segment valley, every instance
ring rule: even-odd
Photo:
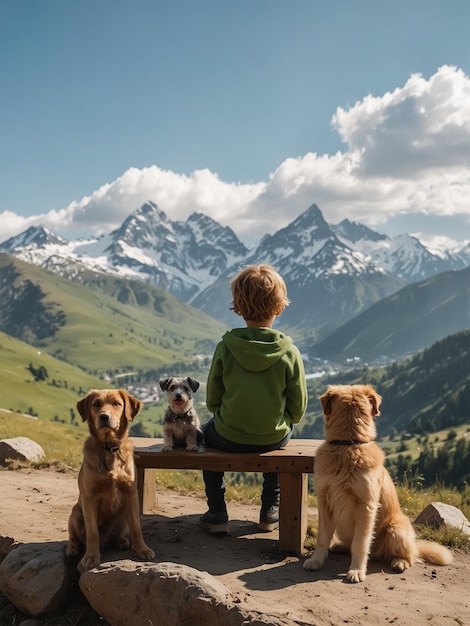
[[[437,446],[431,446],[433,433],[458,431],[456,444],[462,439],[460,454],[466,456],[465,426],[470,424],[470,260],[468,246],[456,251],[430,250],[410,235],[392,239],[346,220],[337,225],[327,225],[317,205],[312,205],[287,227],[262,239],[254,251],[245,247],[231,230],[198,213],[183,223],[171,221],[154,203],[148,203],[129,216],[120,229],[96,241],[68,242],[39,227],[0,244],[0,357],[3,368],[0,389],[4,409],[77,427],[76,401],[90,388],[124,387],[144,400],[144,408],[133,427],[135,435],[160,436],[164,404],[159,395],[158,380],[165,375],[189,375],[202,383],[195,400],[202,422],[210,418],[205,405],[204,385],[215,345],[227,328],[241,322],[230,310],[229,279],[242,264],[269,262],[285,276],[291,303],[275,326],[292,336],[304,356],[309,393],[308,411],[295,433],[300,437],[322,437],[323,420],[318,399],[328,384],[370,382],[385,399],[377,425],[380,438],[392,453],[391,458],[398,472],[408,471],[421,455],[401,439],[406,435],[428,441],[427,457],[437,454]],[[396,449],[408,445],[407,454],[393,456]]]

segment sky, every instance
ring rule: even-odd
[[[428,241],[470,241],[470,1],[460,0],[0,0],[0,243],[36,224],[72,240],[112,231],[147,200],[155,202],[172,220],[183,220],[197,210],[232,228],[245,244],[281,229],[315,202],[330,224],[349,218],[389,235],[413,233]]]

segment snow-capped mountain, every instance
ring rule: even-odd
[[[147,202],[127,218],[119,229],[101,237],[88,240],[67,241],[40,227],[32,228],[0,245],[0,250],[74,280],[86,280],[86,270],[143,281],[166,290],[217,318],[233,324],[234,316],[229,310],[230,300],[229,279],[243,266],[252,263],[269,263],[276,267],[286,280],[291,304],[283,315],[283,324],[299,325],[316,331],[337,326],[379,300],[395,292],[407,283],[420,281],[442,271],[463,269],[470,265],[470,243],[458,250],[433,250],[409,234],[390,238],[361,224],[343,220],[339,225],[328,225],[319,208],[314,204],[287,226],[273,234],[264,236],[255,250],[248,250],[231,229],[200,213],[194,213],[185,221],[172,221],[155,203]]]
[[[173,221],[153,203],[149,202],[127,218],[115,235],[113,243],[106,250],[110,265],[115,268],[128,268],[135,272],[135,277],[169,291],[182,300],[187,301],[214,280],[226,268],[246,255],[247,250],[230,228],[222,226],[210,218],[200,213],[192,213],[185,222]]]
[[[354,250],[339,239],[333,230],[324,219],[320,209],[313,205],[288,226],[271,235],[266,235],[253,253],[244,260],[244,264],[265,263],[273,265],[285,279],[291,304],[283,314],[283,324],[306,326],[317,329],[332,326],[348,319],[364,308],[401,288],[406,282],[376,265],[359,251]],[[231,267],[210,286],[194,298],[193,304],[213,317],[233,321],[233,317],[227,312],[228,302],[227,283],[239,268]]]
[[[344,219],[340,224],[331,227],[340,240],[381,268],[409,282],[414,282],[425,279],[435,274],[450,270],[462,270],[470,264],[470,256],[463,247],[460,252],[455,252],[433,248],[426,246],[413,236],[405,234],[392,238],[380,234],[362,225]]]
[[[343,219],[339,224],[330,226],[332,229],[340,239],[345,240],[350,244],[353,244],[360,241],[367,241],[374,242],[386,240],[387,236],[379,233],[359,223],[353,222],[347,219]]]
[[[193,213],[185,222],[173,221],[152,202],[148,202],[128,217],[119,229],[106,236],[85,241],[80,240],[69,242],[54,235],[42,227],[32,228],[0,245],[0,250],[69,278],[76,279],[86,270],[90,270],[136,280],[140,280],[169,291],[185,302],[213,282],[217,276],[229,266],[246,256],[248,250],[238,239],[231,229],[223,226],[203,214]]]
[[[350,276],[368,274],[385,273],[381,268],[369,260],[360,251],[356,251],[338,238],[333,230],[324,219],[322,214],[317,205],[313,204],[289,225],[272,235],[266,235],[248,261],[253,263],[261,256],[269,263],[276,267],[282,273],[289,273],[290,279],[295,280],[305,276],[314,277],[327,277],[345,273]]]
[[[12,251],[30,247],[38,250],[44,248],[55,245],[59,246],[68,245],[68,241],[54,234],[46,228],[40,227],[31,227],[17,236],[11,238],[1,245],[2,249],[5,247],[5,252],[8,249]]]

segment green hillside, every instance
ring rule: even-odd
[[[136,387],[136,376],[117,376],[111,379],[103,379],[89,374],[79,367],[60,361],[45,352],[0,332],[0,362],[2,366],[2,374],[0,378],[0,409],[34,416],[42,420],[50,420],[63,424],[79,425],[84,434],[87,430],[86,425],[81,425],[81,419],[76,410],[76,403],[90,388],[124,387],[141,399],[143,390]],[[163,417],[166,406],[166,399],[164,395],[158,401],[146,402],[141,412],[130,427],[134,435],[160,436]],[[201,421],[205,422],[209,417],[204,401],[205,395],[203,383],[194,398]],[[157,384],[158,380],[153,380],[153,384]]]
[[[470,309],[468,305],[470,296],[470,267],[460,271],[447,272],[435,275],[421,282],[408,285],[390,296],[379,301],[343,325],[320,342],[305,349],[316,357],[343,362],[348,358],[359,357],[364,361],[372,361],[387,358],[399,358],[419,351],[452,334],[470,328]]]
[[[303,436],[322,437],[323,429],[323,416],[318,398],[326,389],[328,384],[358,384],[369,383],[374,385],[383,398],[381,413],[376,422],[379,436],[387,436],[392,428],[398,433],[407,433],[423,435],[463,424],[470,424],[470,329],[447,337],[414,356],[386,367],[367,367],[347,370],[309,381],[309,416],[302,428]]]
[[[34,415],[46,419],[70,423],[76,403],[80,396],[91,388],[104,387],[103,381],[96,377],[73,365],[60,361],[41,350],[0,332],[0,361],[2,365],[2,374],[0,378],[0,408]]]
[[[161,375],[189,375],[204,382],[214,347],[225,329],[223,325],[161,290],[137,281],[128,281],[89,272],[86,285],[73,282],[4,254],[0,254],[0,360],[2,367],[0,382],[0,407],[68,424],[77,419],[75,406],[78,399],[91,388],[119,387],[124,386],[140,398],[157,385]],[[133,426],[137,434],[159,434],[164,408],[163,401],[147,403]],[[203,418],[205,407],[200,407]]]
[[[75,426],[52,422],[47,420],[32,419],[18,413],[6,411],[0,408],[0,439],[8,439],[18,437],[26,437],[38,443],[45,452],[47,463],[55,463],[76,469],[81,465],[83,444],[88,432],[86,426]]]
[[[124,372],[132,370],[191,370],[202,361],[196,355],[211,355],[216,343],[225,329],[223,325],[163,291],[140,282],[123,280],[99,275],[87,286],[73,282],[4,254],[0,254],[0,330],[25,342],[44,350],[59,359],[78,366],[86,371],[94,374]]]

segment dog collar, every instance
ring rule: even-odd
[[[343,445],[347,446],[354,445],[358,445],[362,444],[367,443],[359,440],[333,440],[328,443],[331,445]]]
[[[112,452],[110,453],[114,454],[119,451],[120,447],[120,444],[114,445],[103,444],[101,447],[106,450]]]
[[[175,421],[178,419],[186,419],[191,417],[192,415],[191,410],[183,413],[177,413],[170,409],[170,412],[172,416],[174,421]]]

